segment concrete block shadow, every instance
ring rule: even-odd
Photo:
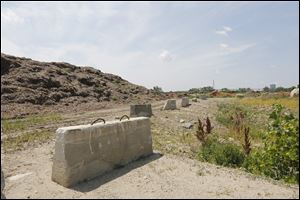
[[[145,157],[143,157],[126,165],[126,166],[116,168],[113,170],[104,174],[87,181],[79,183],[70,188],[71,189],[81,192],[85,193],[93,190],[99,187],[104,184],[113,180],[126,174],[132,170],[143,166],[149,163],[162,157],[163,155],[159,153],[153,153],[152,155]]]

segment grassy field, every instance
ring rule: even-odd
[[[56,114],[48,114],[50,115],[40,116],[30,116],[26,118],[22,119],[1,119],[1,129],[4,134],[9,134],[13,132],[22,131],[26,130],[29,127],[36,125],[47,125],[47,124],[61,120],[62,118],[60,115]]]
[[[281,98],[249,98],[239,99],[237,102],[244,105],[251,106],[267,107],[271,107],[274,104],[280,104],[289,109],[290,109],[295,112],[299,109],[299,98],[292,98],[285,97]]]
[[[241,140],[244,138],[240,135],[237,135],[234,129],[235,127],[232,117],[234,118],[237,113],[243,113],[244,117],[242,121],[246,125],[250,127],[251,136],[255,143],[261,143],[261,139],[263,135],[263,133],[267,127],[269,119],[269,115],[273,104],[279,104],[283,106],[293,113],[297,115],[299,112],[299,98],[289,98],[285,97],[277,98],[263,98],[259,97],[255,98],[250,96],[249,98],[235,99],[232,103],[220,104],[218,106],[218,110],[216,118],[218,122],[228,128],[228,132],[225,133],[236,139]]]
[[[46,129],[40,129],[34,128],[39,126],[42,127],[58,121],[62,119],[61,115],[55,114],[48,114],[50,115],[40,116],[36,115],[21,119],[1,119],[1,131],[4,137],[1,141],[1,146],[4,151],[11,151],[20,150],[29,145],[45,142],[54,137],[54,132]]]
[[[43,131],[39,132],[30,132],[23,134],[21,134],[15,137],[9,137],[4,140],[1,145],[2,146],[4,151],[10,151],[21,150],[25,147],[32,144],[41,143],[45,142],[54,137],[54,136],[53,132],[47,131]]]
[[[298,120],[299,108],[299,98],[259,98],[246,98],[236,99],[230,103],[223,103],[218,105],[218,110],[216,117],[218,122],[226,127],[227,131],[216,133],[216,137],[223,137],[231,138],[231,142],[220,142],[217,140],[211,140],[200,149],[199,157],[209,162],[222,165],[244,167],[248,170],[254,173],[267,175],[277,180],[283,180],[292,183],[300,182],[295,174],[299,173],[299,168],[297,169],[297,161],[300,154],[296,152],[299,145],[297,137],[299,137],[299,124]],[[294,169],[292,171],[284,170],[289,167]],[[282,110],[280,111],[282,105]]]

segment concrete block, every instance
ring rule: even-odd
[[[97,123],[92,125],[85,125],[66,127],[57,129],[56,134],[55,152],[53,160],[52,175],[52,180],[66,187],[69,187],[83,181],[88,180],[103,174],[117,167],[125,165],[132,161],[137,160],[138,158],[147,156],[153,153],[152,146],[152,139],[150,129],[150,119],[142,116],[137,118],[132,118],[129,120],[105,122],[105,124],[101,123]]]
[[[185,97],[183,97],[181,102],[181,106],[184,107],[186,107],[190,105],[189,102],[189,98]]]
[[[131,105],[130,108],[130,117],[151,117],[152,115],[152,109],[151,104],[145,104],[141,105]]]
[[[172,99],[171,100],[167,100],[167,101],[164,106],[163,109],[164,110],[175,110],[176,108],[176,100]]]

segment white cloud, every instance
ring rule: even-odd
[[[24,18],[23,18],[18,15],[12,10],[8,8],[7,9],[1,10],[1,23],[20,23],[24,22]]]
[[[217,31],[214,33],[221,35],[228,36],[227,31],[223,30],[219,30],[221,31]]]
[[[219,45],[222,50],[225,52],[221,53],[221,55],[226,55],[234,53],[240,53],[253,47],[256,46],[256,43],[246,44],[236,47],[232,47],[227,44],[222,43],[222,44]]]
[[[167,62],[171,62],[169,61],[173,60],[174,56],[168,51],[167,50],[163,50],[160,54],[159,57],[162,61]]]
[[[215,31],[215,33],[221,35],[228,36],[228,32],[231,32],[232,30],[232,28],[228,26],[223,26],[223,28],[224,29]]]
[[[228,48],[230,46],[228,44],[222,43],[219,45],[221,48]]]
[[[224,26],[223,29],[228,32],[232,31],[232,28],[227,26]]]

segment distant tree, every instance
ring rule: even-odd
[[[200,91],[200,89],[198,88],[191,88],[190,90],[189,88],[189,93],[199,93]]]
[[[251,88],[239,88],[238,91],[240,93],[244,93],[252,91]]]
[[[269,92],[270,90],[270,88],[266,86],[266,87],[263,88],[264,93],[265,92]]]
[[[288,88],[285,88],[280,86],[276,88],[275,87],[275,92],[283,92],[288,91]]]
[[[153,87],[154,93],[157,93],[158,94],[163,92],[162,88],[157,86],[155,86]]]
[[[222,88],[221,91],[224,92],[229,92],[231,91],[227,88]]]
[[[214,88],[210,86],[208,86],[200,88],[200,92],[203,93],[208,93],[214,91]]]
[[[295,86],[289,87],[285,87],[287,88],[283,87],[280,86],[276,88],[275,91],[276,92],[289,92],[296,88]]]

